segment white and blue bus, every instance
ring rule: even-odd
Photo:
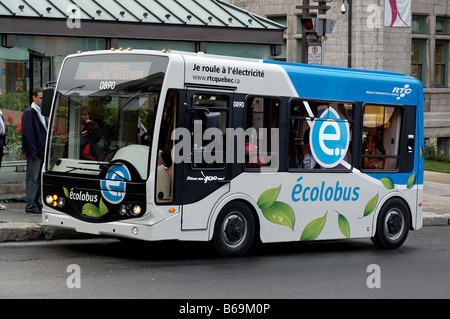
[[[45,90],[43,108],[50,116],[50,127],[42,178],[43,224],[72,229],[78,232],[153,241],[166,240],[211,241],[223,256],[244,255],[256,240],[263,243],[355,238],[371,238],[378,247],[397,248],[403,244],[409,231],[422,228],[423,152],[423,87],[419,81],[401,74],[216,56],[199,53],[113,49],[106,51],[86,52],[68,56],[63,63],[56,87]]]

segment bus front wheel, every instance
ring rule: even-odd
[[[372,239],[372,241],[377,247],[387,249],[395,249],[401,246],[407,238],[410,225],[410,217],[408,208],[402,200],[396,198],[389,201],[383,206],[378,217],[376,234]]]
[[[228,257],[244,255],[251,247],[255,233],[255,220],[251,209],[245,204],[238,202],[233,202],[226,205],[219,214],[215,224],[213,240],[217,251],[223,256]]]

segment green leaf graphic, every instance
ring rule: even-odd
[[[387,177],[383,177],[385,178],[381,178],[380,180],[386,189],[390,190],[394,189],[394,185],[391,179]]]
[[[295,222],[295,216],[292,208],[288,205],[282,202],[275,201],[270,207],[264,208],[263,207],[262,212],[266,219],[276,224],[287,226],[293,230]]]
[[[64,195],[65,193],[66,198],[69,198],[69,193],[67,189],[68,188],[63,187]]]
[[[99,206],[99,217],[100,217],[108,213],[109,211],[107,207],[104,203],[102,198],[101,198]]]
[[[281,188],[281,184],[278,188],[275,188],[269,189],[262,193],[257,202],[257,204],[262,210],[271,206],[275,201],[278,196],[279,193]]]
[[[87,216],[94,217],[101,217],[99,210],[99,208],[95,206],[95,205],[91,203],[86,203],[82,208],[82,214]]]
[[[338,222],[339,228],[341,232],[346,238],[350,238],[350,226],[348,221],[346,217],[339,213],[338,214]]]
[[[407,186],[408,190],[411,186],[413,186],[415,178],[415,173],[413,173],[409,178],[407,182]]]
[[[328,212],[322,217],[318,217],[320,218],[315,219],[308,224],[303,231],[300,240],[301,241],[315,240],[320,234],[324,226]]]
[[[375,209],[378,199],[378,192],[377,195],[373,197],[373,198],[369,200],[364,210],[364,214],[363,217],[365,217],[371,214]]]

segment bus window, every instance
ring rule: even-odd
[[[402,108],[397,107],[374,105],[365,105],[364,114],[362,139],[363,143],[362,168],[367,169],[379,169],[392,170],[397,169],[398,165],[400,132],[402,116]]]
[[[194,108],[191,126],[193,151],[193,156],[191,164],[193,169],[221,169],[225,167],[225,151],[226,132],[228,116],[229,95],[202,94],[193,95],[192,107]],[[215,127],[208,127],[209,117],[214,114],[219,116],[214,117],[217,121]],[[210,130],[207,132],[213,134],[208,137],[205,131],[209,128],[213,128],[221,130],[216,132]]]
[[[311,150],[311,143],[310,139],[311,129],[318,118],[322,118],[331,108],[339,119],[336,121],[345,122],[349,127],[349,133],[352,129],[352,117],[353,105],[348,103],[312,101],[308,101],[292,100],[290,106],[289,136],[288,157],[288,166],[289,170],[302,170],[323,169],[319,162],[313,154]],[[349,146],[347,152],[344,157],[342,163],[332,168],[338,169],[349,169],[351,164],[350,148]],[[349,145],[351,142],[351,134],[349,134]]]
[[[173,163],[171,153],[174,146],[174,141],[171,137],[174,127],[176,119],[176,107],[178,103],[178,92],[169,92],[166,101],[160,126],[160,133],[158,143],[157,177],[156,180],[156,199],[157,203],[169,203],[173,201],[173,188],[174,174]]]
[[[279,107],[280,103],[279,99],[260,97],[249,97],[247,100],[246,125],[246,130],[249,134],[245,138],[245,169],[251,170],[255,168],[270,167],[277,169],[278,147],[279,143],[278,139],[279,119]]]

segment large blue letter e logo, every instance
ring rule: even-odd
[[[130,180],[130,174],[127,168],[123,165],[113,165],[109,170],[104,180],[100,180],[101,192],[104,199],[113,204],[118,204],[124,199],[126,190],[126,184],[125,180]]]
[[[310,134],[311,148],[312,153],[317,162],[324,168],[333,168],[342,162],[348,150],[350,135],[348,122],[340,118],[336,111],[330,107],[319,118],[314,121]]]

